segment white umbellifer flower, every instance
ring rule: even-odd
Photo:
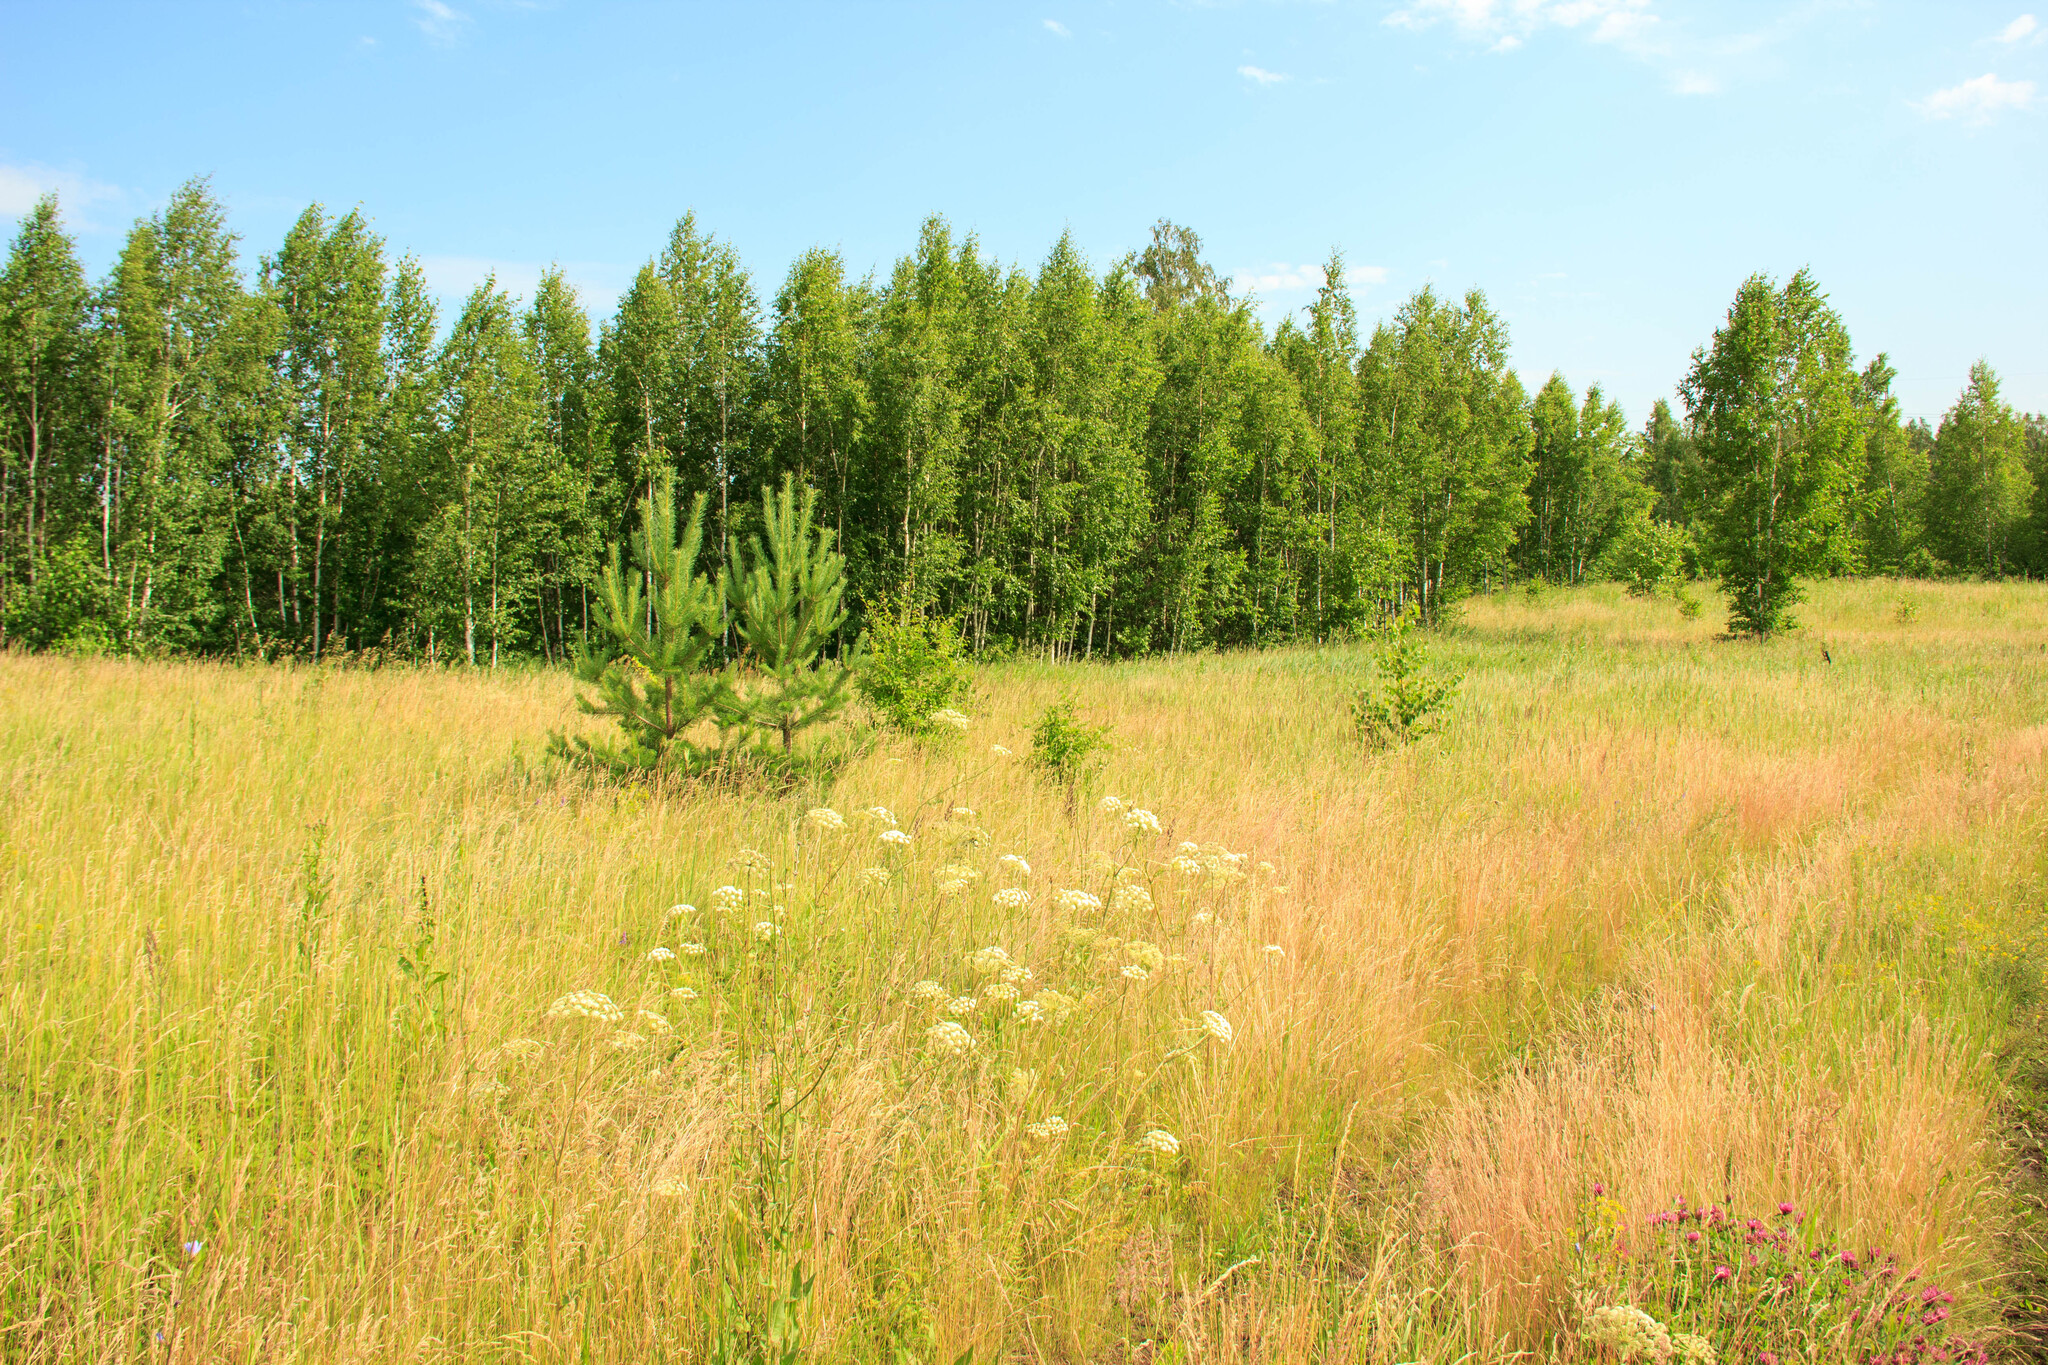
[[[1146,941],[1134,940],[1124,945],[1124,952],[1131,961],[1143,966],[1149,971],[1157,971],[1165,963],[1165,954],[1158,946]]]
[[[976,818],[976,811],[972,808],[965,806],[953,806],[950,813],[954,818],[971,819]]]
[[[645,956],[647,961],[656,962],[674,961],[676,954],[665,946],[658,946],[648,951]]]
[[[886,826],[893,827],[898,823],[896,817],[885,807],[877,805],[864,810],[863,814],[880,822]]]
[[[546,1015],[551,1018],[578,1017],[590,1018],[607,1023],[616,1023],[624,1018],[623,1011],[606,995],[595,991],[579,990],[559,997],[547,1008]]]
[[[1067,1136],[1071,1127],[1063,1117],[1052,1115],[1026,1126],[1026,1132],[1030,1137],[1042,1141],[1057,1141]]]
[[[1712,1344],[1704,1337],[1694,1334],[1677,1334],[1672,1339],[1673,1359],[1680,1365],[1717,1365],[1717,1354]]]
[[[1032,871],[1029,864],[1021,855],[1007,853],[997,856],[996,863],[1021,877],[1029,877]]]
[[[702,956],[707,951],[702,943],[694,942],[685,942],[678,945],[677,951],[684,955],[691,956]]]
[[[712,894],[711,900],[715,909],[725,912],[729,912],[742,908],[747,898],[745,892],[737,886],[728,885],[717,888]]]
[[[891,875],[889,869],[883,867],[875,866],[864,869],[860,875],[861,881],[865,884],[878,887],[885,887],[890,883]]]
[[[1180,1146],[1178,1139],[1166,1130],[1154,1128],[1145,1133],[1136,1144],[1139,1148],[1162,1156],[1173,1156],[1179,1152]]]
[[[805,824],[814,829],[825,832],[843,830],[846,826],[846,821],[837,811],[823,806],[808,810],[804,818]]]
[[[1056,1025],[1062,1023],[1078,1009],[1079,1001],[1058,991],[1049,989],[1040,991],[1033,1001],[1024,1002],[1018,1007],[1021,1014],[1024,1005],[1037,1005],[1046,1021]]]
[[[478,1080],[471,1085],[469,1092],[470,1098],[486,1103],[494,1103],[510,1094],[510,1087],[496,1078],[486,1077]]]
[[[1171,870],[1184,876],[1200,876],[1206,874],[1207,868],[1198,858],[1183,854],[1179,854],[1170,859],[1168,865]]]
[[[994,1001],[1015,1001],[1019,995],[1019,990],[1015,984],[999,979],[984,986],[981,993],[984,999]]]
[[[1125,978],[1137,982],[1142,982],[1148,979],[1150,973],[1145,967],[1135,964],[1126,964],[1120,968],[1120,974]]]
[[[671,998],[687,1003],[699,999],[699,993],[692,988],[685,986],[675,988],[669,992]]]
[[[1269,861],[1261,860],[1256,865],[1256,871],[1260,874],[1266,876],[1272,876],[1276,870],[1274,864]]]
[[[1020,1102],[1028,1098],[1035,1091],[1038,1081],[1038,1071],[1016,1068],[1011,1071],[1006,1088],[1007,1097],[1013,1102]]]
[[[756,939],[765,942],[773,939],[782,932],[781,927],[772,921],[761,921],[754,924],[751,932]]]
[[[1201,846],[1193,841],[1182,841],[1177,846],[1177,852],[1184,854],[1195,854],[1201,852]]]
[[[989,946],[970,953],[966,960],[971,969],[983,976],[992,976],[999,973],[1013,961],[1010,955],[1000,946]]]
[[[934,1001],[946,996],[945,988],[937,981],[928,979],[919,981],[909,988],[908,994],[914,999],[922,1001]]]
[[[609,1046],[615,1051],[627,1051],[639,1048],[647,1042],[645,1036],[637,1032],[627,1031],[615,1031],[609,1041]]]
[[[1125,803],[1115,795],[1105,795],[1097,804],[1098,810],[1103,813],[1112,815],[1121,813],[1125,807]]]
[[[664,1016],[654,1010],[642,1009],[636,1013],[636,1022],[650,1033],[660,1037],[674,1033],[674,1029],[670,1021]]]
[[[687,1195],[688,1187],[680,1178],[672,1176],[664,1176],[656,1179],[651,1186],[651,1193],[657,1197],[668,1199],[678,1199]]]
[[[963,1056],[975,1049],[976,1041],[959,1023],[948,1020],[931,1026],[926,1032],[927,1043],[936,1054],[956,1057]]]
[[[958,1017],[974,1013],[980,1006],[980,998],[970,995],[952,998],[946,1006],[946,1013]]]
[[[766,856],[757,850],[747,847],[743,847],[735,852],[729,860],[731,865],[758,872],[768,871],[770,864]]]
[[[1057,908],[1067,913],[1076,914],[1099,911],[1103,904],[1100,898],[1087,891],[1078,889],[1065,889],[1056,893],[1054,900]]]
[[[1673,1346],[1668,1329],[1641,1309],[1631,1305],[1611,1305],[1596,1308],[1587,1313],[1581,1327],[1581,1338],[1597,1348],[1605,1347],[1623,1362],[1664,1361],[1672,1354]]]
[[[688,904],[676,904],[670,908],[668,914],[669,918],[675,918],[695,914],[697,908]]]
[[[908,846],[912,841],[911,836],[899,829],[892,828],[882,831],[879,837],[881,842],[895,846]]]
[[[1046,1017],[1046,1010],[1036,999],[1020,1001],[1016,1006],[1014,1012],[1016,1018],[1027,1024],[1043,1022]]]
[[[1276,961],[1285,957],[1285,949],[1279,944],[1266,944],[1261,951],[1270,960]]]
[[[956,895],[965,890],[968,885],[980,875],[975,869],[955,864],[940,866],[935,875],[935,885],[940,894],[946,896]]]
[[[929,714],[928,719],[936,724],[954,729],[961,732],[966,731],[970,723],[969,717],[953,708],[944,708]]]
[[[537,1059],[545,1053],[546,1047],[545,1043],[534,1039],[518,1038],[509,1041],[502,1045],[500,1052],[506,1056],[524,1061]]]
[[[1127,829],[1136,834],[1157,834],[1161,832],[1161,825],[1157,816],[1148,810],[1133,807],[1124,813],[1124,823]]]
[[[1140,881],[1121,882],[1112,890],[1111,905],[1113,909],[1138,914],[1149,913],[1153,908],[1153,901],[1148,888]]]
[[[1212,912],[1204,910],[1196,913],[1192,918],[1192,922],[1197,925],[1207,925],[1213,922],[1214,916]]]
[[[1003,745],[993,743],[990,747],[990,754],[996,757],[1007,757],[1011,756],[1012,751]]]
[[[1019,909],[1029,904],[1030,894],[1026,889],[1019,887],[1009,887],[998,890],[994,895],[993,903],[1000,908],[1011,909]]]
[[[1023,964],[1013,962],[1006,965],[1001,969],[1000,978],[1003,982],[1020,986],[1029,984],[1036,978],[1033,969]]]
[[[1233,1029],[1228,1019],[1218,1011],[1206,1010],[1199,1015],[1200,1026],[1205,1033],[1223,1043],[1230,1043],[1233,1038]]]

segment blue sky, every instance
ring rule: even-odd
[[[2048,5],[1945,3],[1703,3],[1696,0],[1380,0],[1376,3],[1103,3],[604,5],[415,0],[335,4],[36,4],[0,2],[0,216],[10,223],[43,187],[58,187],[90,268],[103,269],[127,227],[192,174],[211,175],[253,264],[309,202],[364,207],[395,249],[419,255],[438,289],[457,296],[490,270],[519,291],[559,260],[600,315],[686,207],[742,253],[765,300],[796,253],[821,242],[884,274],[935,211],[1004,259],[1034,266],[1065,229],[1100,268],[1143,241],[1161,215],[1196,228],[1216,266],[1256,292],[1269,318],[1306,303],[1331,248],[1343,250],[1365,318],[1383,316],[1419,285],[1484,289],[1510,322],[1516,365],[1533,384],[1556,368],[1576,385],[1601,381],[1637,423],[1677,382],[1747,274],[1812,267],[1848,322],[1859,356],[1890,352],[1907,412],[1938,418],[1980,355],[1992,360],[2016,405],[2048,410]]]

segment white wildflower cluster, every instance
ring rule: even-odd
[[[1019,877],[1028,878],[1031,874],[1031,866],[1022,856],[1012,853],[1006,853],[998,856],[995,860],[998,866]]]
[[[766,872],[770,866],[769,859],[759,851],[749,847],[743,847],[735,852],[729,860],[731,865],[753,872]]]
[[[1199,926],[1205,926],[1214,922],[1215,916],[1213,912],[1208,910],[1203,910],[1195,913],[1192,917],[1192,924]]]
[[[1220,1042],[1228,1044],[1233,1040],[1233,1029],[1228,1019],[1218,1011],[1206,1010],[1199,1015],[1199,1023],[1203,1032]]]
[[[953,708],[944,708],[930,713],[928,718],[932,723],[964,733],[970,725],[970,718],[963,713]]]
[[[878,837],[882,843],[896,847],[908,846],[912,841],[912,837],[904,831],[894,828],[890,828],[882,831]]]
[[[675,952],[664,946],[658,946],[648,951],[645,956],[647,961],[654,962],[664,962],[673,961],[676,956]]]
[[[970,969],[983,976],[994,976],[1013,963],[1013,958],[1000,946],[989,946],[974,951],[967,956],[966,961]]]
[[[927,1003],[936,1001],[946,996],[945,988],[938,981],[927,979],[917,982],[909,988],[908,994],[912,999]]]
[[[1181,853],[1171,858],[1168,863],[1168,868],[1179,875],[1197,877],[1206,875],[1207,869],[1200,859],[1189,854]]]
[[[940,867],[935,874],[935,887],[942,896],[954,896],[964,891],[980,874],[976,869],[958,864],[948,864]]]
[[[1136,1145],[1139,1149],[1161,1156],[1172,1156],[1178,1154],[1180,1147],[1179,1140],[1168,1131],[1156,1128],[1148,1131],[1138,1139]]]
[[[751,932],[756,939],[763,942],[767,942],[782,934],[782,927],[772,921],[759,921],[752,926]]]
[[[693,915],[698,912],[693,905],[679,903],[671,907],[667,916],[672,919]]]
[[[636,1023],[654,1036],[667,1036],[674,1033],[673,1024],[663,1015],[650,1009],[639,1009],[636,1014]]]
[[[985,828],[969,823],[956,823],[946,827],[945,833],[950,840],[966,848],[973,849],[984,847],[991,841],[991,835]]]
[[[688,1194],[688,1185],[676,1176],[663,1176],[655,1179],[650,1186],[651,1193],[657,1197],[665,1199],[680,1199]]]
[[[1110,815],[1116,815],[1123,812],[1125,808],[1125,803],[1115,795],[1105,795],[1097,804],[1097,809],[1102,813]]]
[[[819,807],[808,810],[804,818],[805,825],[814,830],[822,832],[834,832],[846,829],[846,822],[843,816],[831,808]]]
[[[647,1039],[642,1033],[622,1030],[613,1032],[608,1045],[615,1051],[631,1051],[646,1045]]]
[[[1716,1365],[1717,1354],[1712,1344],[1705,1337],[1695,1334],[1677,1334],[1672,1339],[1673,1357],[1678,1365]]]
[[[1003,758],[1008,757],[1012,755],[1012,751],[1008,748],[1000,744],[992,744],[990,747],[990,752],[992,756]]]
[[[1148,969],[1140,965],[1134,964],[1125,964],[1120,969],[1121,976],[1135,982],[1145,982],[1149,977],[1150,973]]]
[[[962,1017],[972,1014],[980,1008],[981,1000],[976,995],[965,995],[952,998],[946,1006],[946,1013],[956,1017]]]
[[[578,990],[559,997],[547,1007],[546,1016],[550,1018],[588,1018],[607,1023],[617,1023],[624,1018],[623,1010],[608,996],[597,991]]]
[[[868,817],[877,821],[887,827],[894,827],[898,823],[896,817],[885,807],[877,805],[865,809],[862,813]]]
[[[1071,1130],[1070,1125],[1062,1116],[1052,1115],[1025,1126],[1027,1135],[1039,1141],[1052,1142],[1065,1138]]]
[[[1054,897],[1055,907],[1065,913],[1075,915],[1100,911],[1104,905],[1099,897],[1085,890],[1079,889],[1064,889],[1057,892]]]
[[[1153,900],[1149,889],[1140,878],[1135,869],[1126,868],[1119,872],[1117,881],[1111,892],[1110,907],[1116,911],[1141,915],[1153,911]]]
[[[1144,967],[1148,971],[1157,971],[1166,962],[1165,952],[1156,945],[1142,940],[1134,940],[1123,945],[1123,951],[1129,960]]]
[[[1018,986],[1028,985],[1035,980],[1035,974],[1032,968],[1021,963],[1011,962],[1003,967],[1000,973],[1000,979],[1006,983]]]
[[[1276,871],[1275,865],[1269,861],[1261,860],[1256,864],[1256,870],[1260,876],[1272,877]]]
[[[1047,1016],[1044,1008],[1035,998],[1019,1001],[1013,1013],[1019,1021],[1026,1024],[1034,1024],[1044,1022]]]
[[[1673,1352],[1673,1343],[1666,1327],[1641,1309],[1631,1305],[1610,1305],[1595,1308],[1586,1314],[1581,1326],[1581,1339],[1599,1349],[1611,1352],[1622,1362],[1649,1361],[1668,1362]]]
[[[951,807],[950,814],[953,818],[970,820],[975,818],[977,813],[973,808],[962,805]]]
[[[864,869],[860,874],[860,879],[863,884],[877,888],[889,886],[891,879],[891,874],[888,868],[877,866],[872,866]]]
[[[1123,821],[1126,829],[1134,835],[1158,835],[1162,827],[1158,817],[1151,811],[1140,808],[1132,807],[1124,812]]]
[[[469,1089],[469,1094],[472,1099],[482,1103],[495,1103],[511,1094],[510,1087],[495,1077],[483,1077],[474,1082]]]
[[[678,952],[686,956],[703,956],[706,951],[704,944],[697,942],[685,942],[678,945]]]
[[[944,1056],[961,1057],[971,1052],[976,1046],[976,1040],[959,1024],[950,1020],[933,1025],[926,1032],[927,1043],[934,1053]]]
[[[1265,944],[1261,951],[1268,960],[1276,962],[1284,958],[1286,954],[1284,948],[1277,944]]]
[[[699,998],[699,993],[691,987],[684,986],[672,989],[669,994],[671,998],[684,1003],[693,1002]]]
[[[997,907],[1007,909],[1020,909],[1028,905],[1031,899],[1029,891],[1020,887],[1005,887],[994,893],[993,902]]]
[[[1025,1006],[1033,1006],[1032,1017],[1056,1026],[1064,1022],[1079,1009],[1079,1001],[1057,990],[1047,989],[1039,992],[1033,999],[1021,1003],[1018,1008],[1019,1016],[1025,1015]]]
[[[1038,1082],[1038,1072],[1034,1069],[1013,1068],[1006,1083],[1006,1096],[1012,1103],[1020,1103],[1027,1099],[1035,1092]]]
[[[711,899],[714,908],[719,911],[728,913],[740,909],[747,899],[746,894],[741,888],[731,885],[724,885],[713,891]]]
[[[996,1002],[1012,1002],[1018,1000],[1020,992],[1014,983],[998,979],[988,983],[982,989],[981,994],[983,999]]]

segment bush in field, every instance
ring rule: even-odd
[[[1653,520],[1646,512],[1638,509],[1630,517],[1602,557],[1601,568],[1604,576],[1623,582],[1632,596],[1651,597],[1665,584],[1676,584],[1689,540],[1682,528]]]
[[[869,647],[857,672],[857,687],[864,701],[891,727],[910,734],[931,734],[953,727],[954,704],[964,696],[972,680],[964,643],[954,623],[896,600],[883,600],[869,625]]]
[[[6,604],[5,637],[36,649],[53,649],[73,653],[96,654],[108,651],[115,643],[105,623],[110,611],[105,581],[91,546],[82,536],[60,544],[45,556],[35,581]]]
[[[1407,744],[1439,729],[1443,712],[1453,700],[1462,681],[1462,675],[1441,675],[1428,670],[1426,651],[1404,621],[1395,627],[1379,651],[1377,676],[1372,684],[1359,691],[1352,705],[1352,718],[1360,738],[1369,748],[1382,749]]]
[[[1070,811],[1075,806],[1081,785],[1106,756],[1110,727],[1091,725],[1077,718],[1075,705],[1071,700],[1048,705],[1034,727],[1031,758],[1034,765],[1065,790]]]
[[[823,651],[843,623],[844,558],[831,549],[832,532],[814,525],[815,491],[806,488],[799,503],[791,477],[785,476],[779,495],[762,488],[762,533],[752,538],[750,552],[735,546],[730,560],[739,571],[721,576],[720,590],[735,612],[735,629],[749,659],[763,675],[757,687],[734,699],[736,720],[778,738],[783,755],[790,755],[796,733],[836,717],[846,705],[852,672],[843,661],[822,659]]]

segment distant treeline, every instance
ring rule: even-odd
[[[886,599],[955,617],[974,648],[1084,657],[1330,638],[1510,581],[1642,577],[1646,554],[1711,574],[1749,524],[1735,498],[1777,507],[1780,456],[1801,481],[1798,516],[1756,532],[1774,538],[1769,572],[2004,575],[2048,573],[2048,428],[2006,407],[1982,364],[1938,429],[1900,421],[1884,355],[1852,370],[1846,336],[1803,274],[1781,295],[1751,280],[1763,336],[1792,300],[1828,324],[1767,365],[1741,359],[1753,331],[1733,330],[1695,358],[1681,416],[1660,400],[1640,431],[1600,392],[1551,376],[1532,396],[1509,367],[1506,329],[1480,292],[1449,300],[1423,288],[1362,342],[1338,257],[1311,307],[1269,330],[1203,259],[1193,232],[1161,222],[1150,245],[1098,274],[1064,236],[1033,275],[1003,266],[933,217],[885,281],[849,279],[837,253],[806,252],[765,306],[736,254],[686,215],[599,328],[557,270],[523,303],[487,281],[444,329],[417,263],[392,256],[362,215],[308,210],[248,280],[220,204],[196,181],[132,230],[106,279],[88,284],[51,198],[22,219],[0,285],[0,618],[11,645],[308,656],[370,648],[477,664],[574,648],[605,546],[631,527],[636,499],[661,477],[708,497],[707,566],[714,569],[785,471],[815,488],[864,610]]]

